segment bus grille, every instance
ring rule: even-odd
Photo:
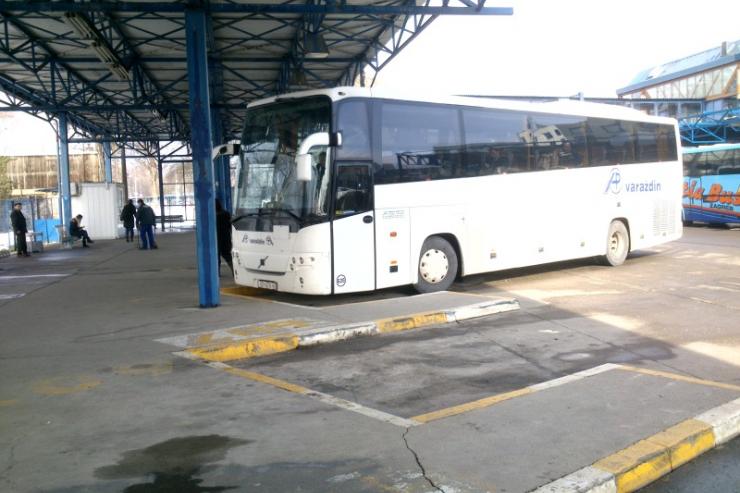
[[[653,232],[654,236],[662,236],[675,234],[676,230],[676,208],[675,201],[670,201],[666,200],[656,202],[653,214]]]

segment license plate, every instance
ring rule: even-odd
[[[260,288],[272,290],[277,290],[278,288],[277,282],[264,280],[258,280],[258,287]]]

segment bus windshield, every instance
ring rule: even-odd
[[[325,97],[314,97],[279,102],[255,108],[248,111],[241,142],[240,166],[238,175],[234,216],[234,222],[246,217],[283,216],[298,227],[327,219],[329,214],[330,167],[327,163],[326,147],[313,147],[310,151],[313,157],[312,181],[298,181],[296,175],[296,154],[303,140],[311,134],[330,131],[331,100]]]

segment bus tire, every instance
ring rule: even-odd
[[[455,250],[447,240],[438,236],[431,236],[425,240],[422,246],[418,266],[418,282],[413,286],[419,293],[428,293],[447,290],[453,283],[456,277],[458,268],[458,258]]]
[[[606,254],[604,258],[605,263],[610,266],[618,266],[623,264],[629,252],[630,244],[630,239],[628,229],[622,221],[615,220],[610,223],[607,239],[607,245]]]

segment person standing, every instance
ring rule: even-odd
[[[120,215],[120,219],[122,222],[125,229],[126,242],[133,242],[134,238],[134,229],[136,218],[136,208],[134,204],[132,199],[129,199],[127,203],[123,208]]]
[[[220,271],[221,258],[223,258],[233,273],[232,250],[232,240],[231,235],[232,231],[231,218],[231,214],[223,208],[219,199],[216,199],[215,203],[216,215],[216,226],[218,250],[220,255],[219,260],[219,273]]]
[[[136,214],[138,228],[140,233],[141,245],[140,249],[157,249],[158,247],[154,240],[154,234],[153,230],[156,223],[156,217],[152,208],[144,203],[143,199],[138,199],[138,210]]]
[[[13,210],[10,215],[12,228],[15,235],[15,241],[17,254],[18,258],[22,256],[27,257],[31,256],[28,252],[26,239],[27,227],[26,219],[21,210],[23,205],[19,202],[14,204]]]
[[[81,224],[83,217],[80,213],[75,218],[71,219],[69,229],[69,233],[72,237],[81,239],[83,248],[89,248],[88,242],[91,244],[95,242],[89,237],[89,235],[85,229]]]

